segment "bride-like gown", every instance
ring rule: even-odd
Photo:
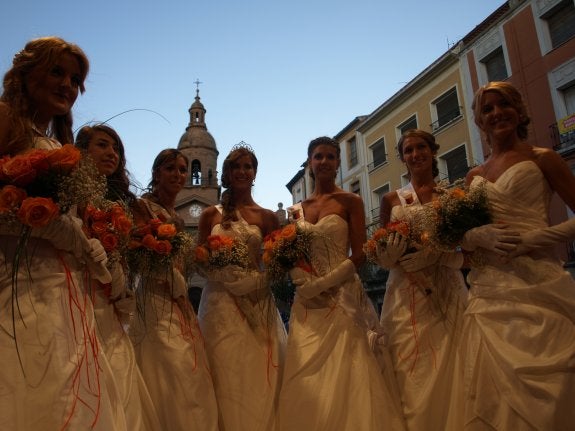
[[[381,321],[384,331],[388,336],[394,369],[397,377],[407,429],[412,430],[424,430],[432,423],[436,429],[448,429],[448,415],[461,415],[462,411],[450,410],[450,399],[459,397],[451,390],[458,375],[454,371],[457,362],[459,341],[467,293],[467,289],[461,271],[438,263],[415,273],[406,273],[398,264],[390,269],[381,315]],[[391,213],[391,220],[417,220],[417,213],[423,208],[411,184],[397,191],[401,204],[393,207]],[[406,194],[410,195],[410,199],[406,199]]]
[[[280,385],[286,336],[285,329],[268,287],[263,285],[260,290],[244,295],[237,295],[227,290],[221,282],[209,279],[202,293],[199,309],[200,326],[205,337],[207,354],[213,372],[220,417],[220,431],[272,431],[276,429],[277,399]],[[262,241],[262,234],[258,226],[248,224],[237,211],[239,220],[231,223],[230,229],[225,229],[219,224],[213,227],[211,234],[236,238],[247,244],[251,258],[258,262]]]
[[[193,430],[218,431],[217,403],[215,397],[211,372],[206,355],[204,340],[195,314],[191,308],[191,321],[187,320],[172,295],[168,282],[143,275],[137,293],[144,309],[139,309],[130,331],[139,367],[153,402],[163,430],[178,431]],[[160,206],[150,201],[142,199],[152,215],[159,216],[165,220],[171,220],[170,214]]]
[[[296,294],[291,311],[285,370],[280,397],[280,431],[312,430],[317,431],[348,430],[363,431],[404,429],[398,392],[389,356],[384,346],[380,346],[382,362],[378,360],[370,345],[368,334],[375,340],[379,325],[377,313],[364,291],[358,276],[354,275],[352,279],[345,281],[337,288],[309,300],[304,299]],[[348,258],[348,223],[338,215],[332,214],[322,218],[314,225],[299,217],[297,223],[304,229],[312,232],[311,258],[314,271],[320,276],[324,275]]]
[[[56,249],[47,239],[30,238],[26,247],[17,249],[17,234],[0,236],[0,430],[99,430],[104,431],[127,430],[111,371],[96,335],[93,306],[85,289],[87,278],[84,265],[70,253]],[[55,149],[61,146],[54,140],[37,138],[36,148]],[[12,276],[15,254],[20,256],[17,272]],[[70,232],[61,231],[62,238],[74,238]]]
[[[462,340],[465,380],[465,430],[572,430],[575,424],[575,283],[571,275],[564,270],[560,261],[552,256],[551,249],[514,258],[508,262],[484,255],[484,264],[471,270],[468,279],[471,286],[464,322]],[[548,226],[548,213],[552,191],[538,166],[533,161],[523,161],[512,166],[493,183],[478,177],[474,177],[471,187],[485,185],[494,219],[509,224],[514,230],[527,231]]]
[[[118,300],[124,292],[119,292],[116,298],[110,298],[110,292],[98,283],[94,281],[92,297],[96,322],[97,333],[113,373],[114,379],[125,414],[128,429],[135,431],[155,431],[161,429],[157,415],[149,393],[137,364],[133,345],[115,309],[114,300]]]

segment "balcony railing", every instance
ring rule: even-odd
[[[388,164],[388,162],[386,158],[385,160],[381,161],[376,161],[372,162],[367,165],[368,172],[372,172],[375,169],[381,166]]]
[[[457,108],[445,114],[440,117],[434,122],[430,124],[433,132],[435,132],[444,127],[454,122],[462,117],[461,107],[457,107]]]

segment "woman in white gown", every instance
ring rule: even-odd
[[[70,214],[63,214],[46,226],[30,229],[30,237],[23,247],[17,244],[22,238],[21,226],[0,225],[0,350],[0,430],[125,430],[126,426],[109,366],[96,336],[92,304],[84,290],[86,264],[93,277],[109,283],[110,275],[104,266],[106,254],[98,240],[88,240],[81,230],[80,220]],[[59,142],[72,143],[72,108],[88,72],[88,60],[80,48],[55,36],[31,40],[13,59],[13,67],[4,76],[4,91],[0,99],[0,156],[23,154],[32,148],[54,150],[61,147]],[[13,266],[16,256],[21,257],[17,267]]]
[[[404,427],[396,384],[389,358],[382,341],[377,314],[356,273],[356,266],[362,264],[365,258],[362,249],[366,236],[363,203],[358,195],[343,191],[334,184],[340,161],[339,144],[331,138],[321,137],[311,141],[308,148],[308,161],[315,183],[314,193],[300,205],[288,209],[302,229],[312,233],[311,258],[312,275],[299,269],[292,269],[290,274],[297,289],[291,311],[285,369],[280,396],[280,431],[312,430],[316,431],[347,430],[367,431],[376,430],[400,430]],[[381,352],[382,364],[378,362],[375,350]]]
[[[467,293],[467,289],[460,268],[463,263],[463,255],[459,253],[441,253],[426,247],[406,254],[407,242],[402,236],[392,239],[387,248],[378,254],[379,265],[390,269],[381,316],[382,326],[388,337],[394,368],[398,381],[407,430],[424,430],[432,423],[435,430],[448,430],[448,415],[461,415],[461,411],[450,409],[451,399],[458,396],[451,391],[457,376],[454,372],[457,359],[459,339]],[[413,129],[404,133],[398,143],[398,151],[409,172],[410,184],[386,195],[382,198],[380,220],[384,227],[391,221],[403,220],[417,224],[417,215],[437,197],[435,178],[439,173],[435,156],[439,147],[433,135],[422,130]]]
[[[234,271],[228,268],[209,272],[207,285],[203,290],[199,308],[199,320],[206,342],[206,349],[213,374],[219,410],[221,431],[272,431],[276,429],[277,403],[283,365],[283,354],[286,336],[285,330],[265,276],[260,272],[261,262],[261,249],[263,238],[278,227],[278,219],[272,211],[263,208],[254,202],[251,192],[257,170],[257,159],[250,147],[240,145],[234,147],[223,163],[222,172],[222,186],[227,189],[222,195],[222,204],[206,208],[201,215],[199,225],[199,243],[203,244],[210,235],[228,236],[247,244],[250,263],[248,269]],[[224,278],[217,276],[227,274]]]
[[[114,378],[125,413],[128,429],[136,431],[151,431],[160,429],[159,420],[136,361],[133,345],[124,327],[129,324],[136,307],[135,298],[131,289],[127,288],[124,272],[124,256],[119,256],[119,259],[113,262],[111,286],[94,281],[92,285],[91,296],[93,302],[98,334],[107,358],[114,374]],[[106,198],[111,202],[119,202],[127,211],[135,204],[136,196],[129,190],[130,184],[127,171],[124,146],[117,132],[105,124],[81,127],[77,135],[75,145],[93,160],[100,174],[107,177],[107,191]]]
[[[460,430],[572,430],[575,423],[575,314],[575,283],[549,247],[575,238],[575,218],[550,228],[548,219],[549,205],[554,191],[571,209],[575,211],[575,179],[561,156],[550,149],[533,146],[526,143],[529,120],[520,94],[510,83],[493,82],[479,89],[473,103],[476,123],[486,136],[493,152],[487,161],[469,172],[467,180],[471,187],[486,186],[493,218],[505,224],[475,228],[466,234],[463,245],[466,250],[481,253],[483,265],[471,269],[468,279],[471,286],[462,335],[465,417]],[[521,241],[516,247],[509,227],[520,234]]]
[[[162,430],[184,431],[191,429],[213,431],[218,429],[217,403],[215,398],[212,377],[204,347],[204,341],[192,306],[188,299],[186,282],[176,263],[159,274],[138,274],[135,278],[138,282],[136,294],[138,298],[139,307],[131,329],[138,364],[159,417]],[[179,230],[183,229],[183,222],[174,209],[176,196],[186,182],[188,174],[188,160],[178,149],[167,149],[160,152],[154,161],[152,169],[152,180],[149,187],[151,191],[138,200],[138,210],[133,213],[138,225],[147,224],[152,218],[175,224]]]

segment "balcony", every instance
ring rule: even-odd
[[[388,164],[388,162],[386,158],[385,160],[381,160],[375,161],[372,162],[367,165],[368,173],[372,172],[372,171],[381,166]]]

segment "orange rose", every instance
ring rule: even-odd
[[[288,241],[291,241],[296,238],[297,231],[296,230],[296,226],[293,224],[288,224],[281,230],[280,237]]]
[[[110,252],[116,249],[118,245],[119,241],[117,236],[114,234],[110,232],[106,232],[99,236],[99,239],[106,252]]]
[[[0,191],[0,212],[6,212],[12,209],[16,208],[21,205],[22,201],[27,197],[26,191],[20,188],[10,185],[5,185]]]
[[[172,249],[172,246],[170,242],[166,240],[158,240],[160,241],[156,241],[154,249],[158,254],[167,255],[169,255]]]
[[[90,214],[91,218],[96,222],[97,221],[105,221],[107,218],[107,214],[106,212],[96,208],[93,208],[93,209]]]
[[[2,165],[2,176],[14,185],[23,187],[29,184],[37,177],[37,173],[31,164],[29,159],[24,155],[18,155],[5,161]]]
[[[108,225],[105,221],[99,220],[95,221],[91,224],[91,230],[98,235],[100,235],[104,233],[108,230]]]
[[[124,209],[121,205],[117,204],[114,204],[110,209],[110,213],[113,217],[116,216],[124,216],[127,214],[126,213]]]
[[[47,160],[48,150],[42,149],[35,149],[26,153],[25,155],[30,162],[31,166],[35,169],[38,174],[41,174],[45,172],[49,169],[49,164]]]
[[[59,213],[59,208],[50,198],[35,197],[24,199],[18,212],[17,216],[22,223],[32,227],[39,227],[44,226],[57,217]]]
[[[206,264],[209,260],[209,251],[203,246],[197,246],[195,250],[194,258],[196,262],[203,263],[201,264]]]
[[[270,250],[264,250],[264,252],[262,256],[262,259],[265,265],[269,265],[272,259],[272,254]]]
[[[460,188],[456,188],[452,190],[451,191],[451,196],[453,196],[455,198],[461,199],[465,197],[465,191]]]
[[[148,223],[155,232],[157,231],[157,229],[163,222],[161,219],[157,218],[153,219],[150,219]]]
[[[65,144],[60,149],[49,151],[47,156],[47,160],[51,167],[65,173],[67,173],[77,166],[81,158],[81,153],[79,149],[74,146],[70,144]]]
[[[133,238],[131,239],[130,239],[128,244],[128,248],[132,250],[142,247],[143,243]]]
[[[393,222],[390,222],[387,227],[389,231],[396,232],[397,232],[404,236],[408,236],[409,234],[409,227],[407,223],[402,221],[397,221]]]
[[[376,254],[377,246],[377,245],[376,241],[372,239],[373,240],[368,240],[365,245],[365,250],[367,254]]]
[[[132,221],[125,215],[120,215],[116,216],[113,216],[112,220],[112,224],[115,230],[120,234],[124,236],[128,235],[131,230],[132,226]]]
[[[379,241],[382,239],[386,238],[388,235],[388,233],[386,229],[384,228],[378,228],[380,229],[376,230],[372,237],[373,240],[375,241]]]
[[[177,232],[175,225],[171,224],[162,224],[158,226],[157,231],[158,237],[167,239],[171,238],[175,236]]]
[[[152,232],[151,226],[147,225],[143,225],[139,226],[136,226],[132,233],[134,236],[143,237],[146,235],[151,234]]]
[[[157,241],[155,237],[154,236],[150,234],[146,234],[142,239],[142,241],[141,241],[143,246],[149,249],[154,250]]]

